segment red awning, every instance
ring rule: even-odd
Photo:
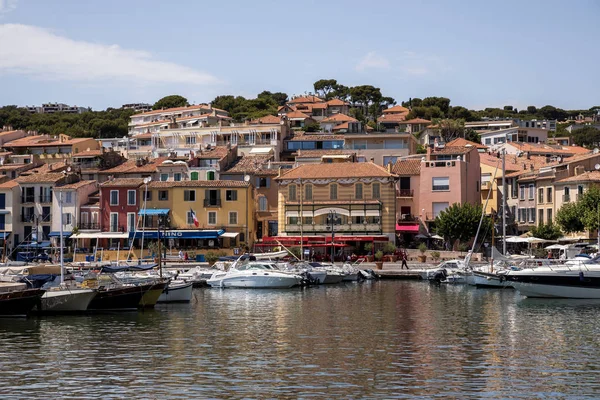
[[[334,242],[364,242],[385,241],[389,241],[388,236],[384,235],[378,236],[335,236]],[[331,237],[330,236],[326,237],[326,242],[331,242]]]
[[[418,233],[419,231],[419,224],[410,224],[402,225],[396,224],[396,230],[397,232],[414,233]]]

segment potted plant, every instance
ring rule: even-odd
[[[373,243],[367,243],[364,245],[364,249],[366,253],[367,260],[368,262],[372,262],[373,261],[373,257],[372,253],[373,249]]]
[[[384,246],[383,249],[383,253],[388,256],[388,261],[391,262],[396,262],[397,260],[397,256],[395,255],[396,249],[396,248],[395,244],[391,242],[387,242]]]
[[[208,251],[205,256],[206,263],[207,261],[210,267],[211,266],[217,261],[218,261],[219,257],[216,253],[212,251]]]
[[[375,257],[376,270],[377,269],[381,270],[383,267],[383,262],[382,260],[383,256],[383,252],[380,250],[379,250],[375,253],[374,257]]]
[[[418,248],[421,254],[419,255],[418,256],[418,261],[423,263],[426,262],[426,258],[427,258],[426,254],[425,254],[428,249],[425,243],[421,243]]]
[[[434,261],[437,262],[439,260],[440,256],[440,252],[438,251],[432,251],[430,254]]]

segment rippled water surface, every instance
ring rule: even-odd
[[[192,304],[159,306],[155,310],[135,313],[0,320],[0,398],[83,398],[87,397],[168,398],[293,398],[297,397],[336,398],[432,398],[549,398],[600,398],[600,301],[537,300],[525,299],[512,290],[484,290],[461,286],[434,287],[422,282],[375,282],[283,291],[196,289]]]

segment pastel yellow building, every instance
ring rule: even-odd
[[[153,181],[139,188],[141,201],[139,215],[143,217],[138,224],[136,238],[140,236],[139,231],[160,229],[167,232],[166,237],[177,241],[175,245],[179,247],[225,247],[252,246],[255,240],[255,233],[253,221],[255,204],[253,187],[249,182],[228,180],[224,181]],[[162,221],[160,215],[168,215],[168,226]],[[214,240],[224,240],[219,243]],[[214,231],[218,233],[215,238]]]

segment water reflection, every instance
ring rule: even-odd
[[[533,301],[508,290],[477,290],[464,286],[432,286],[419,282],[394,282],[382,281],[298,290],[196,290],[191,304],[161,306],[147,312],[88,316],[0,320],[1,367],[0,394],[3,398],[39,397],[146,397],[150,398],[211,397],[413,397],[537,397],[561,395],[596,396],[600,390],[595,376],[600,359],[597,339],[600,328],[596,322],[600,302],[544,300]]]

